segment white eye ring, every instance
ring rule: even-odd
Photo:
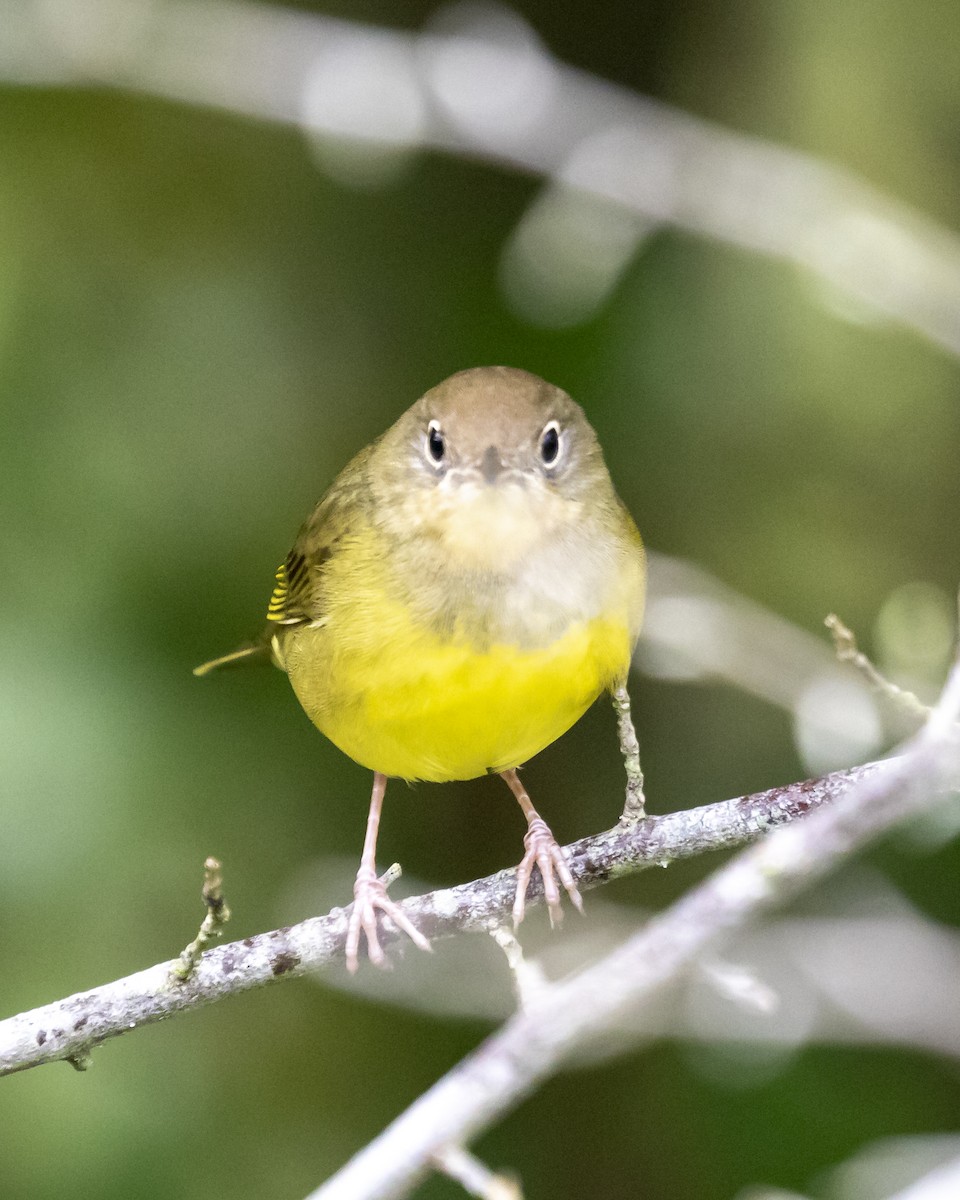
[[[446,450],[445,441],[439,423],[435,419],[429,422],[424,444],[426,456],[433,466],[439,467],[443,464]]]
[[[547,423],[540,435],[539,444],[539,449],[542,465],[548,469],[554,468],[559,462],[563,449],[563,441],[559,423],[554,420]]]

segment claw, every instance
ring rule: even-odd
[[[384,774],[375,773],[361,863],[354,884],[354,903],[348,921],[345,953],[347,970],[354,975],[359,967],[359,949],[361,932],[366,939],[368,958],[375,965],[383,967],[388,965],[379,938],[377,915],[378,910],[390,918],[401,932],[406,933],[421,950],[431,951],[430,943],[414,925],[400,907],[387,896],[387,886],[400,875],[399,868],[396,864],[381,877],[377,877],[375,866],[376,841],[387,780]]]
[[[525,900],[534,866],[538,868],[543,882],[544,894],[548,909],[551,927],[557,929],[563,922],[563,913],[557,881],[558,877],[575,908],[582,914],[584,910],[582,898],[562,850],[551,831],[542,818],[537,815],[530,819],[527,833],[524,838],[526,852],[518,868],[517,890],[513,907],[513,922],[515,929],[525,916]]]
[[[354,887],[354,904],[348,922],[345,952],[347,970],[354,975],[359,968],[359,949],[361,933],[366,938],[368,959],[375,965],[382,968],[388,965],[379,937],[377,914],[378,910],[383,913],[422,950],[430,952],[432,948],[428,939],[419,931],[399,905],[388,897],[385,884],[372,869],[362,866],[358,871]]]
[[[518,868],[517,890],[513,907],[514,929],[524,918],[525,900],[534,865],[540,870],[552,929],[558,927],[563,919],[557,876],[577,910],[583,914],[583,904],[578,888],[562,850],[544,820],[539,816],[519,778],[517,770],[501,771],[501,776],[513,793],[527,821],[528,831],[524,839],[526,852]]]

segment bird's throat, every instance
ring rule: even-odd
[[[565,525],[574,523],[580,515],[580,505],[541,489],[525,488],[509,483],[501,486],[461,486],[448,493],[436,491],[427,497],[421,517],[424,525],[440,544],[449,565],[468,571],[494,570],[501,572],[522,560]]]

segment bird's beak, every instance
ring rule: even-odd
[[[503,469],[503,464],[496,446],[490,445],[486,449],[482,457],[480,465],[481,473],[485,481],[489,485],[495,484]]]

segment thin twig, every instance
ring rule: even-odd
[[[461,1185],[468,1194],[481,1200],[523,1200],[522,1191],[517,1181],[495,1173],[468,1151],[459,1146],[447,1146],[433,1155],[433,1163],[436,1168]]]
[[[106,1040],[142,1025],[286,978],[301,976],[334,964],[342,970],[347,914],[344,909],[206,951],[188,981],[172,983],[168,961],[105,985],[0,1021],[0,1076],[52,1061],[73,1058]],[[629,827],[617,825],[605,832],[574,843],[568,848],[571,873],[584,890],[648,867],[742,845],[821,806],[829,805],[860,780],[895,769],[892,763],[883,761],[707,806],[660,816],[649,816]],[[516,871],[511,869],[470,883],[405,900],[402,907],[426,936],[436,939],[467,931],[484,932],[509,920],[516,888]],[[543,895],[539,877],[534,877],[529,890],[530,904],[539,903]],[[381,939],[385,946],[397,941],[399,934],[385,927]]]
[[[714,957],[697,964],[703,977],[716,992],[732,1003],[746,1010],[767,1015],[777,1011],[782,1003],[778,993],[746,967]]]
[[[223,895],[222,886],[222,866],[219,860],[211,856],[206,859],[204,865],[204,882],[202,893],[207,912],[195,939],[186,946],[170,970],[171,977],[175,982],[184,983],[189,979],[207,947],[221,936],[222,928],[230,919],[231,913]]]
[[[490,931],[493,939],[504,952],[511,975],[519,1008],[530,1007],[545,989],[550,986],[548,979],[538,964],[526,958],[520,941],[512,927],[507,925],[498,925]]]
[[[874,689],[891,701],[897,708],[920,721],[926,720],[931,710],[929,706],[923,704],[915,694],[899,687],[885,678],[866,655],[858,647],[855,636],[836,614],[831,613],[825,618],[824,623],[832,636],[838,660],[852,665],[864,676]]]
[[[629,694],[625,685],[621,685],[613,693],[613,706],[616,713],[620,748],[624,761],[627,778],[625,804],[620,819],[621,824],[630,825],[643,818],[645,813],[644,779],[639,756],[639,745],[631,714],[631,704]]]
[[[426,1093],[308,1200],[400,1200],[428,1171],[436,1150],[450,1144],[462,1145],[509,1112],[586,1042],[613,1028],[626,1012],[658,995],[732,931],[814,883],[851,854],[899,822],[929,806],[935,796],[960,785],[960,666],[956,666],[928,723],[886,770],[870,772],[834,804],[774,833],[732,860],[608,956],[566,981],[553,985],[534,1008],[517,1014]]]

